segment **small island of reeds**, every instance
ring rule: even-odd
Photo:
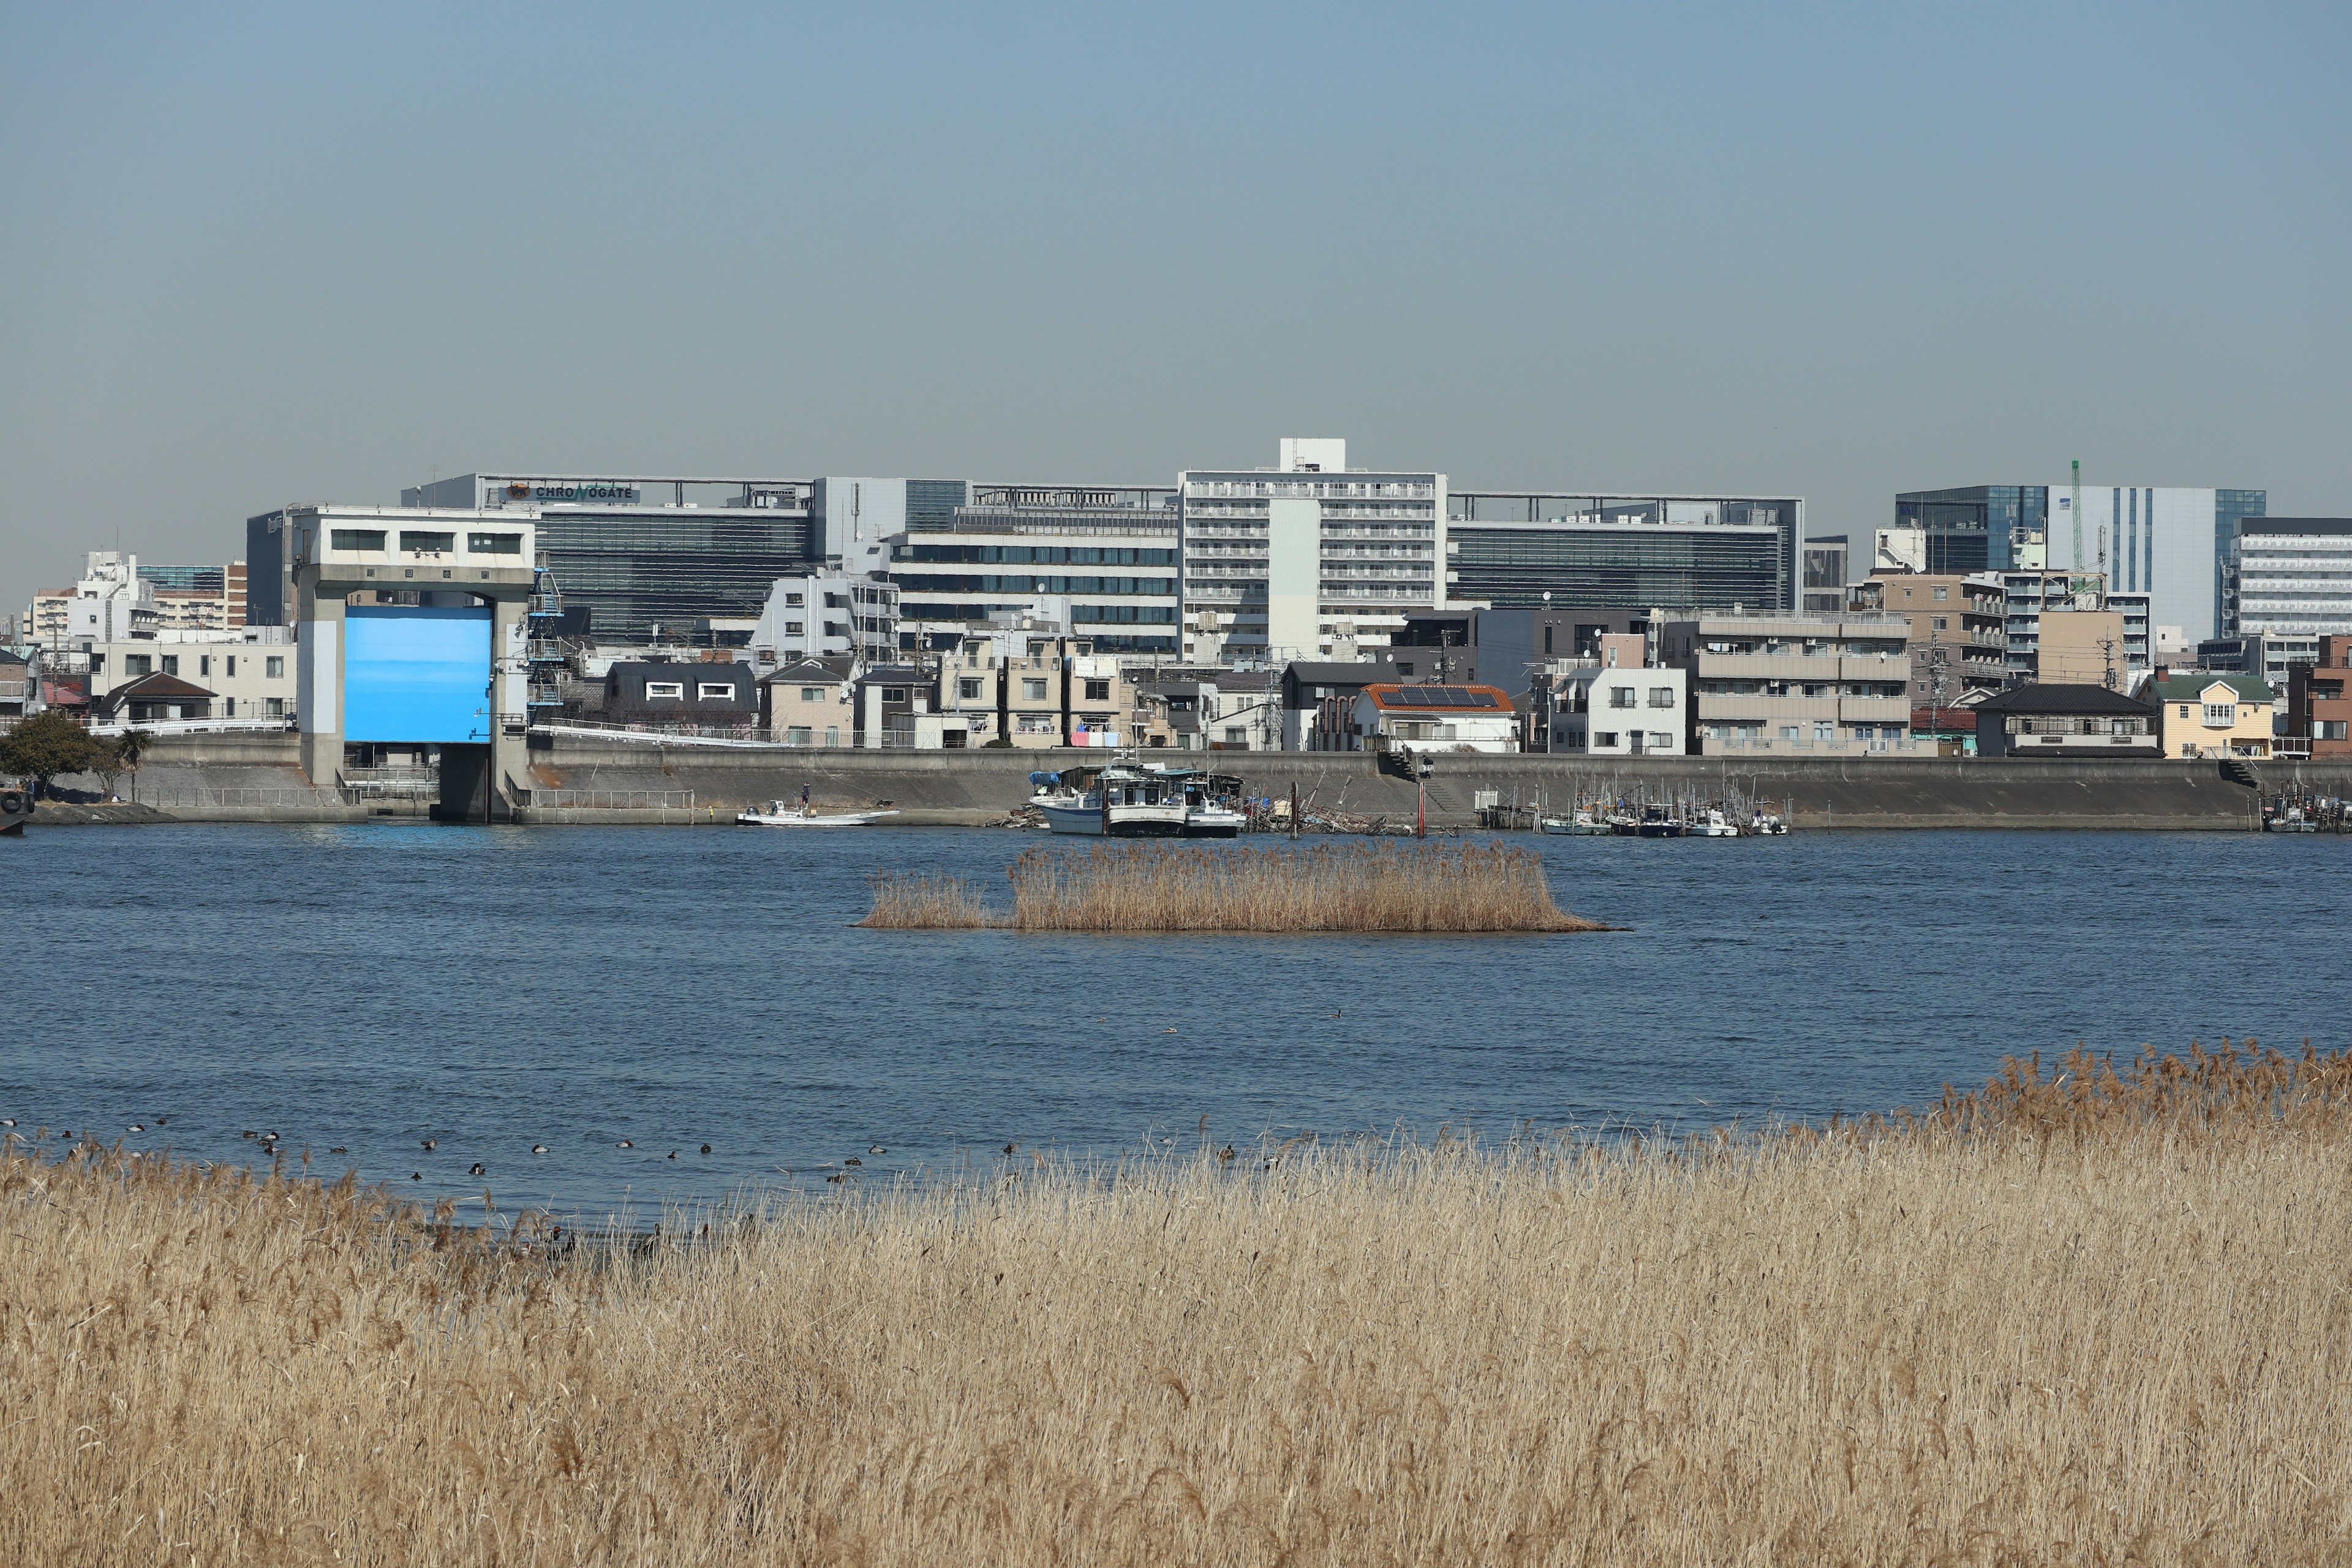
[[[875,879],[873,909],[860,925],[886,929],[1007,929],[1142,933],[1175,931],[1472,933],[1591,931],[1614,929],[1560,910],[1552,899],[1540,857],[1525,847],[1464,842],[1211,849],[1150,843],[1109,842],[1081,851],[1036,846],[1020,854],[1007,872],[1013,894],[1010,911],[991,905],[979,889],[963,878],[936,873],[884,874]]]

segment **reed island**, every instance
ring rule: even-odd
[[[1180,847],[1147,841],[1111,841],[1081,851],[1036,846],[1021,853],[1007,872],[1013,898],[1009,910],[992,905],[982,890],[964,879],[929,872],[877,877],[872,909],[861,925],[887,929],[966,929],[997,927],[1029,931],[1446,933],[1597,931],[1615,929],[1561,910],[1552,899],[1540,856],[1522,847],[1477,842],[1317,844],[1307,847],[1228,848]]]
[[[1389,1141],[1229,1144],[1087,1167],[1013,1152],[955,1180],[793,1197],[635,1239],[557,1238],[530,1223],[466,1229],[377,1190],[9,1138],[0,1168],[0,1554],[8,1563],[1156,1564],[2342,1563],[2352,1533],[2352,1059],[2229,1048],[2123,1066],[2079,1054],[1897,1117],[1668,1141],[1528,1134],[1503,1145]]]

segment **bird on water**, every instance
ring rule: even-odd
[[[614,1146],[619,1149],[629,1149],[634,1147],[633,1141],[625,1139],[618,1142]]]
[[[469,1175],[478,1177],[486,1175],[486,1169],[483,1163],[478,1162],[470,1166],[468,1172]]]
[[[334,1146],[330,1149],[330,1152],[335,1154],[341,1154],[348,1152],[345,1146]]]
[[[712,1152],[712,1146],[707,1142],[700,1145],[699,1152],[704,1155],[709,1155]]]
[[[146,1129],[143,1124],[134,1123],[130,1125],[125,1129],[129,1133],[142,1133]]]
[[[535,1143],[532,1147],[530,1152],[535,1155],[543,1154],[550,1152],[545,1144]]]
[[[437,1139],[428,1139],[422,1141],[422,1147],[428,1151],[437,1149]]]
[[[886,1147],[877,1143],[870,1146],[867,1152],[869,1154],[879,1155],[886,1154],[889,1152]]]

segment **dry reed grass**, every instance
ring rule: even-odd
[[[12,1152],[0,1166],[0,1558],[18,1563],[1719,1563],[2345,1562],[2352,1542],[2351,1060],[2222,1052],[2123,1072],[2080,1056],[1894,1121],[1671,1142],[1294,1146],[1224,1162],[1214,1152],[1093,1173],[1023,1158],[961,1184],[793,1202],[678,1244],[560,1253],[453,1232],[372,1194],[81,1150],[61,1163]]]
[[[981,895],[960,879],[927,875],[876,879],[874,908],[861,925],[903,929],[1002,925],[1014,929],[1139,932],[1200,931],[1265,932],[1380,931],[1445,933],[1601,931],[1610,928],[1559,910],[1551,897],[1540,856],[1522,847],[1482,843],[1318,846],[1307,848],[1190,849],[1158,843],[1107,842],[1077,851],[1034,847],[1021,853],[1008,872],[1014,896],[1009,917],[991,910]]]

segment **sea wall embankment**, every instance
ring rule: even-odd
[[[2222,777],[2217,763],[1777,756],[1599,760],[1562,756],[1437,754],[1427,790],[1431,823],[1446,827],[1473,823],[1477,792],[1494,789],[1504,803],[1564,808],[1581,796],[1740,796],[1785,805],[1801,827],[1982,827],[2242,830],[2252,826],[2256,793]],[[971,825],[1001,821],[1030,795],[1029,773],[1105,759],[1101,751],[870,752],[700,746],[566,734],[532,736],[527,777],[506,780],[518,820],[531,823],[730,823],[735,811],[772,799],[797,800],[803,784],[819,808],[893,806],[904,826]],[[423,816],[423,801],[347,801],[332,781],[313,782],[301,773],[293,735],[170,736],[159,742],[136,777],[117,786],[157,815],[143,820],[352,822]],[[1408,820],[1415,810],[1415,785],[1361,753],[1224,752],[1163,757],[1207,763],[1246,778],[1254,794],[1310,801],[1319,810]],[[2263,788],[2352,795],[2352,765],[2268,763],[2255,768]]]

